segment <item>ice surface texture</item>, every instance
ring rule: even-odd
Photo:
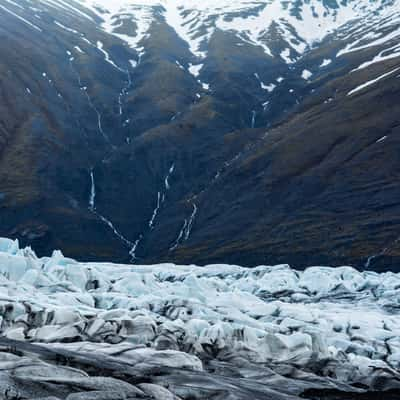
[[[137,375],[153,377],[154,368],[168,368],[168,378],[156,378],[156,386],[146,388],[158,393],[156,398],[168,398],[159,385],[167,388],[183,369],[186,383],[202,374],[210,379],[210,369],[224,371],[217,384],[224,386],[230,374],[244,378],[263,376],[269,391],[289,377],[296,380],[285,396],[268,398],[294,398],[310,387],[360,391],[360,387],[370,390],[400,389],[400,274],[388,273],[359,272],[349,267],[334,268],[312,267],[303,272],[296,271],[285,265],[248,269],[233,265],[183,266],[168,264],[148,266],[82,263],[66,258],[57,250],[48,258],[38,258],[30,248],[20,249],[16,240],[0,239],[0,302],[3,345],[9,345],[7,339],[41,344],[40,349],[71,352],[71,357],[95,354],[134,367]],[[187,388],[180,391],[176,388],[168,396],[188,396]],[[79,379],[75,375],[67,378],[61,370],[62,379]],[[23,358],[13,362],[23,363],[28,361]],[[0,364],[8,362],[3,354]]]

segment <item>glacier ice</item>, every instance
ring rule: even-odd
[[[30,248],[21,249],[16,240],[0,239],[0,311],[2,336],[10,340],[36,343],[49,349],[57,348],[87,354],[94,353],[112,357],[118,356],[119,361],[148,368],[153,365],[202,372],[209,362],[230,363],[237,366],[290,365],[306,370],[312,365],[320,365],[320,370],[314,372],[318,377],[327,376],[343,384],[373,388],[378,370],[399,389],[400,353],[400,274],[388,273],[360,272],[350,267],[311,267],[300,273],[286,265],[264,266],[248,269],[233,265],[183,266],[168,264],[145,266],[118,265],[109,263],[81,263],[63,256],[58,250],[49,257],[38,258]],[[161,387],[145,386],[148,392],[167,396]]]

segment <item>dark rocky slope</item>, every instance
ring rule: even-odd
[[[361,267],[398,269],[400,244],[398,173],[399,94],[400,81],[396,72],[351,96],[346,95],[357,86],[393,70],[398,66],[399,58],[392,58],[355,72],[349,72],[388,47],[386,43],[336,57],[337,52],[357,38],[343,35],[330,36],[292,65],[237,37],[233,32],[216,30],[207,44],[207,54],[199,76],[189,73],[188,65],[198,62],[186,43],[164,20],[162,9],[157,8],[147,36],[141,42],[145,54],[129,47],[122,40],[99,29],[99,16],[85,10],[93,20],[41,2],[35,3],[39,19],[29,9],[30,1],[18,0],[18,6],[2,1],[3,6],[35,25],[36,29],[0,8],[0,235],[19,238],[23,245],[33,245],[41,255],[59,247],[65,254],[79,259],[129,261],[133,255],[137,262],[145,263],[169,260],[182,263],[230,262],[246,265],[287,262],[299,267],[312,264],[350,264]],[[269,38],[274,55],[284,47],[278,28]],[[273,91],[264,89],[255,76],[265,85],[275,82]],[[133,35],[137,27],[122,25],[127,33]],[[313,73],[309,79],[301,78],[305,68]],[[319,67],[323,59],[333,59],[327,67]]]

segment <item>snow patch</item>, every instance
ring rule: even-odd
[[[189,64],[189,71],[193,76],[197,78],[200,74],[201,69],[203,68],[203,64],[193,65],[194,64]]]
[[[331,64],[332,62],[332,60],[330,59],[324,59],[320,65],[320,68],[323,68]]]
[[[301,76],[304,80],[309,80],[313,74],[312,72],[306,69],[304,69]]]

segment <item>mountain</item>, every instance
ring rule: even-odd
[[[398,269],[400,254],[399,156],[400,106],[400,2],[396,0],[337,0],[283,1],[274,0],[138,1],[0,0],[0,235],[19,238],[23,245],[33,245],[42,256],[59,247],[69,256],[81,259],[150,263],[166,261],[203,264],[225,262],[251,266],[263,264],[289,263],[298,269],[310,264],[350,265],[375,270]]]

